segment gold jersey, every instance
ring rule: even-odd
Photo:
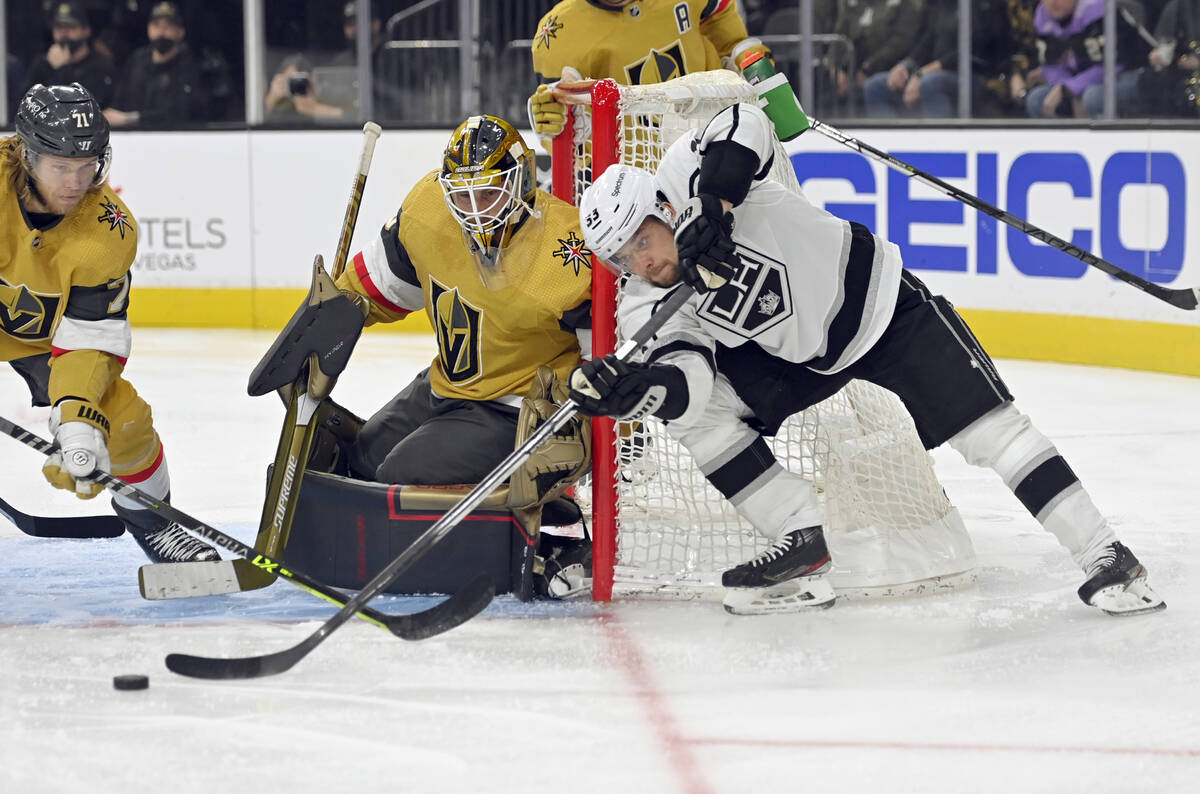
[[[557,80],[566,66],[574,67],[586,78],[611,78],[624,85],[642,85],[662,82],[695,72],[722,68],[721,57],[730,55],[734,45],[748,37],[745,25],[738,13],[736,0],[640,0],[620,9],[609,8],[584,0],[561,0],[540,21],[532,47],[534,68],[544,82]]]
[[[446,205],[436,170],[421,179],[405,199],[399,213],[384,224],[379,238],[356,256],[337,284],[367,297],[371,303],[370,321],[391,322],[423,308],[437,336],[438,354],[431,367],[430,380],[434,393],[442,397],[483,401],[519,397],[528,392],[538,365],[552,366],[559,378],[565,380],[581,358],[577,331],[590,329],[591,253],[584,245],[576,208],[538,189],[533,204],[542,217],[528,216],[504,249],[503,258],[522,267],[524,274],[505,289],[487,290],[468,250],[461,227]]]
[[[127,310],[131,266],[137,250],[137,226],[129,210],[107,184],[87,194],[77,208],[46,229],[34,228],[13,187],[26,177],[15,172],[22,168],[13,155],[13,138],[0,142],[0,252],[0,360],[10,361],[51,352],[55,357],[50,397],[57,400],[55,383],[64,383],[76,396],[97,402],[130,353],[130,333]],[[66,369],[79,369],[69,378]],[[108,355],[117,361],[103,362]]]

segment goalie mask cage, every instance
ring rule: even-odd
[[[842,596],[902,594],[958,585],[975,579],[975,553],[958,513],[944,493],[907,411],[890,391],[856,380],[836,395],[790,419],[770,443],[784,466],[813,480],[823,504],[827,540],[833,558],[832,583]],[[614,594],[690,598],[720,595],[720,572],[755,556],[768,544],[705,479],[689,455],[654,418],[641,423],[616,423],[607,419],[594,419],[594,458],[590,492],[585,483],[577,489],[585,508],[590,494],[594,551],[594,599],[609,600]],[[617,161],[653,171],[668,145],[688,130],[702,128],[720,109],[738,102],[756,103],[754,89],[734,72],[722,70],[690,75],[663,83],[629,87],[605,79],[568,97],[567,127],[553,142],[553,193],[574,205],[592,179]],[[599,356],[615,350],[616,281],[607,269],[593,262],[593,354]],[[788,157],[777,141],[772,177],[798,192],[800,188]]]

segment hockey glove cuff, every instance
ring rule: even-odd
[[[87,478],[98,470],[108,472],[111,468],[107,442],[109,421],[92,403],[67,397],[52,408],[49,425],[59,449],[49,456],[43,467],[43,474],[50,483],[56,487],[75,492],[79,498],[89,499],[104,491],[103,486]]]
[[[703,193],[688,200],[681,208],[675,220],[675,242],[678,253],[680,273],[684,281],[699,293],[719,289],[740,270],[740,261],[731,237],[733,222],[732,215],[725,212],[720,199],[714,195]]]
[[[570,397],[579,407],[580,412],[592,416],[607,416],[626,421],[634,421],[652,414],[664,420],[674,419],[683,414],[687,407],[688,388],[686,378],[681,370],[675,366],[625,362],[610,354],[602,358],[585,362],[572,372]]]

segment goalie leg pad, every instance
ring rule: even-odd
[[[510,506],[516,509],[529,509],[561,495],[589,468],[591,461],[591,422],[578,414],[534,451],[510,478]],[[566,402],[568,390],[566,383],[559,381],[551,368],[543,366],[537,372],[529,394],[523,401],[518,421],[516,444],[517,449]]]

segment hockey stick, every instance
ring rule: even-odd
[[[363,127],[363,143],[334,258],[332,276],[325,271],[320,255],[316,257],[309,293],[299,310],[251,375],[250,395],[257,396],[276,389],[279,370],[290,366],[300,373],[283,386],[286,412],[254,546],[268,556],[279,556],[285,549],[315,430],[312,420],[322,400],[329,395],[357,339],[330,338],[331,350],[307,354],[306,362],[291,360],[280,347],[318,322],[317,317],[332,313],[339,330],[346,331],[345,321],[336,319],[338,310],[325,308],[337,301],[346,302],[333,282],[344,269],[381,126],[369,121]],[[138,585],[144,598],[161,599],[215,595],[263,588],[275,582],[275,573],[242,560],[223,561],[204,563],[158,563],[141,566]],[[337,360],[338,367],[330,367],[330,358]],[[327,375],[321,366],[335,371]]]
[[[236,539],[188,515],[109,474],[97,471],[90,478],[112,491],[132,499],[156,514],[178,524],[185,529],[247,558],[254,565],[280,575],[314,595],[339,605],[349,603],[344,594],[292,568],[283,559],[273,559]],[[427,610],[407,615],[391,616],[363,607],[361,601],[352,612],[403,639],[420,640],[454,628],[474,616],[491,602],[494,584],[485,574],[470,581],[450,598]],[[54,445],[0,416],[0,431],[48,456],[55,450]]]
[[[547,439],[567,423],[578,412],[575,403],[568,400],[464,497],[373,578],[336,614],[300,643],[285,650],[265,655],[237,658],[212,658],[173,653],[165,657],[168,669],[185,676],[208,679],[244,679],[268,676],[287,671],[307,655],[365,604],[381,592],[396,578],[436,545],[498,486],[502,483]],[[681,286],[668,296],[651,317],[615,354],[623,360],[645,345],[669,318],[675,314],[694,294],[690,287]]]
[[[1169,304],[1185,310],[1195,310],[1200,303],[1200,288],[1168,288],[1143,279],[1089,252],[942,180],[842,132],[837,129],[810,117],[810,128],[860,153],[914,178],[946,195],[956,199],[1018,230]]]
[[[85,539],[115,538],[123,534],[125,530],[123,522],[116,515],[51,517],[26,514],[0,499],[0,513],[6,517],[25,534],[37,537],[50,538]]]

